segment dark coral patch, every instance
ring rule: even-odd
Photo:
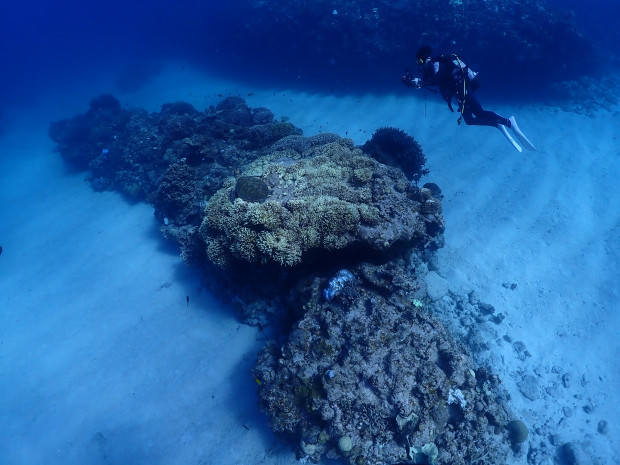
[[[254,176],[243,176],[238,178],[236,184],[234,192],[236,198],[240,198],[247,202],[262,202],[269,196],[269,189],[267,185],[260,177]]]
[[[425,168],[426,158],[419,143],[412,137],[403,131],[399,129],[391,127],[384,127],[376,130],[371,139],[360,148],[377,160],[382,163],[400,168],[408,178],[413,180],[417,184],[422,176],[428,174],[428,169]]]

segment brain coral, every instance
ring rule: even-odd
[[[290,266],[299,264],[303,258],[313,252],[338,251],[351,246],[361,246],[360,250],[383,251],[399,243],[428,242],[428,219],[423,215],[421,205],[427,200],[419,189],[411,184],[400,171],[379,163],[355,148],[351,140],[321,135],[305,139],[307,143],[300,143],[299,138],[291,139],[291,144],[282,143],[260,158],[249,164],[241,175],[263,180],[270,190],[263,202],[249,202],[234,194],[236,180],[230,177],[209,201],[200,231],[210,260],[225,269],[235,261]],[[433,212],[433,219],[441,227],[432,229],[436,235],[443,231],[443,221],[440,212]]]
[[[258,177],[254,176],[243,176],[237,179],[234,191],[235,197],[239,197],[245,201],[254,202],[261,202],[267,198],[269,191],[267,184]]]

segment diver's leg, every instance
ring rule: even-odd
[[[468,95],[462,113],[463,118],[468,125],[473,125],[492,126],[498,128],[515,149],[519,152],[522,152],[522,148],[506,130],[511,127],[511,121],[502,117],[491,111],[485,111],[476,99],[472,95]]]
[[[502,117],[491,111],[484,110],[473,94],[468,94],[466,98],[465,105],[463,112],[463,118],[468,125],[477,125],[498,127],[499,124],[511,128],[511,122],[507,119]]]

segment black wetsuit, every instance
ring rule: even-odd
[[[508,128],[512,127],[509,119],[504,118],[492,111],[484,110],[473,94],[472,92],[466,94],[464,105],[459,101],[459,105],[461,108],[461,113],[466,124],[471,125],[475,125],[492,126],[496,127],[500,124]]]
[[[438,87],[440,93],[447,103],[451,111],[454,111],[451,98],[456,97],[458,104],[458,110],[468,125],[480,125],[496,127],[500,124],[510,128],[511,124],[509,120],[498,115],[491,111],[484,110],[475,97],[474,92],[478,88],[477,73],[469,69],[465,63],[456,55],[443,55],[426,61],[421,67],[421,85],[427,87]],[[408,81],[403,76],[403,82],[407,85],[413,85],[413,76]]]

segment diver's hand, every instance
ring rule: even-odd
[[[421,79],[417,78],[414,78],[411,73],[407,73],[401,77],[401,82],[402,80],[403,84],[409,87],[419,88],[422,87],[422,83]]]

